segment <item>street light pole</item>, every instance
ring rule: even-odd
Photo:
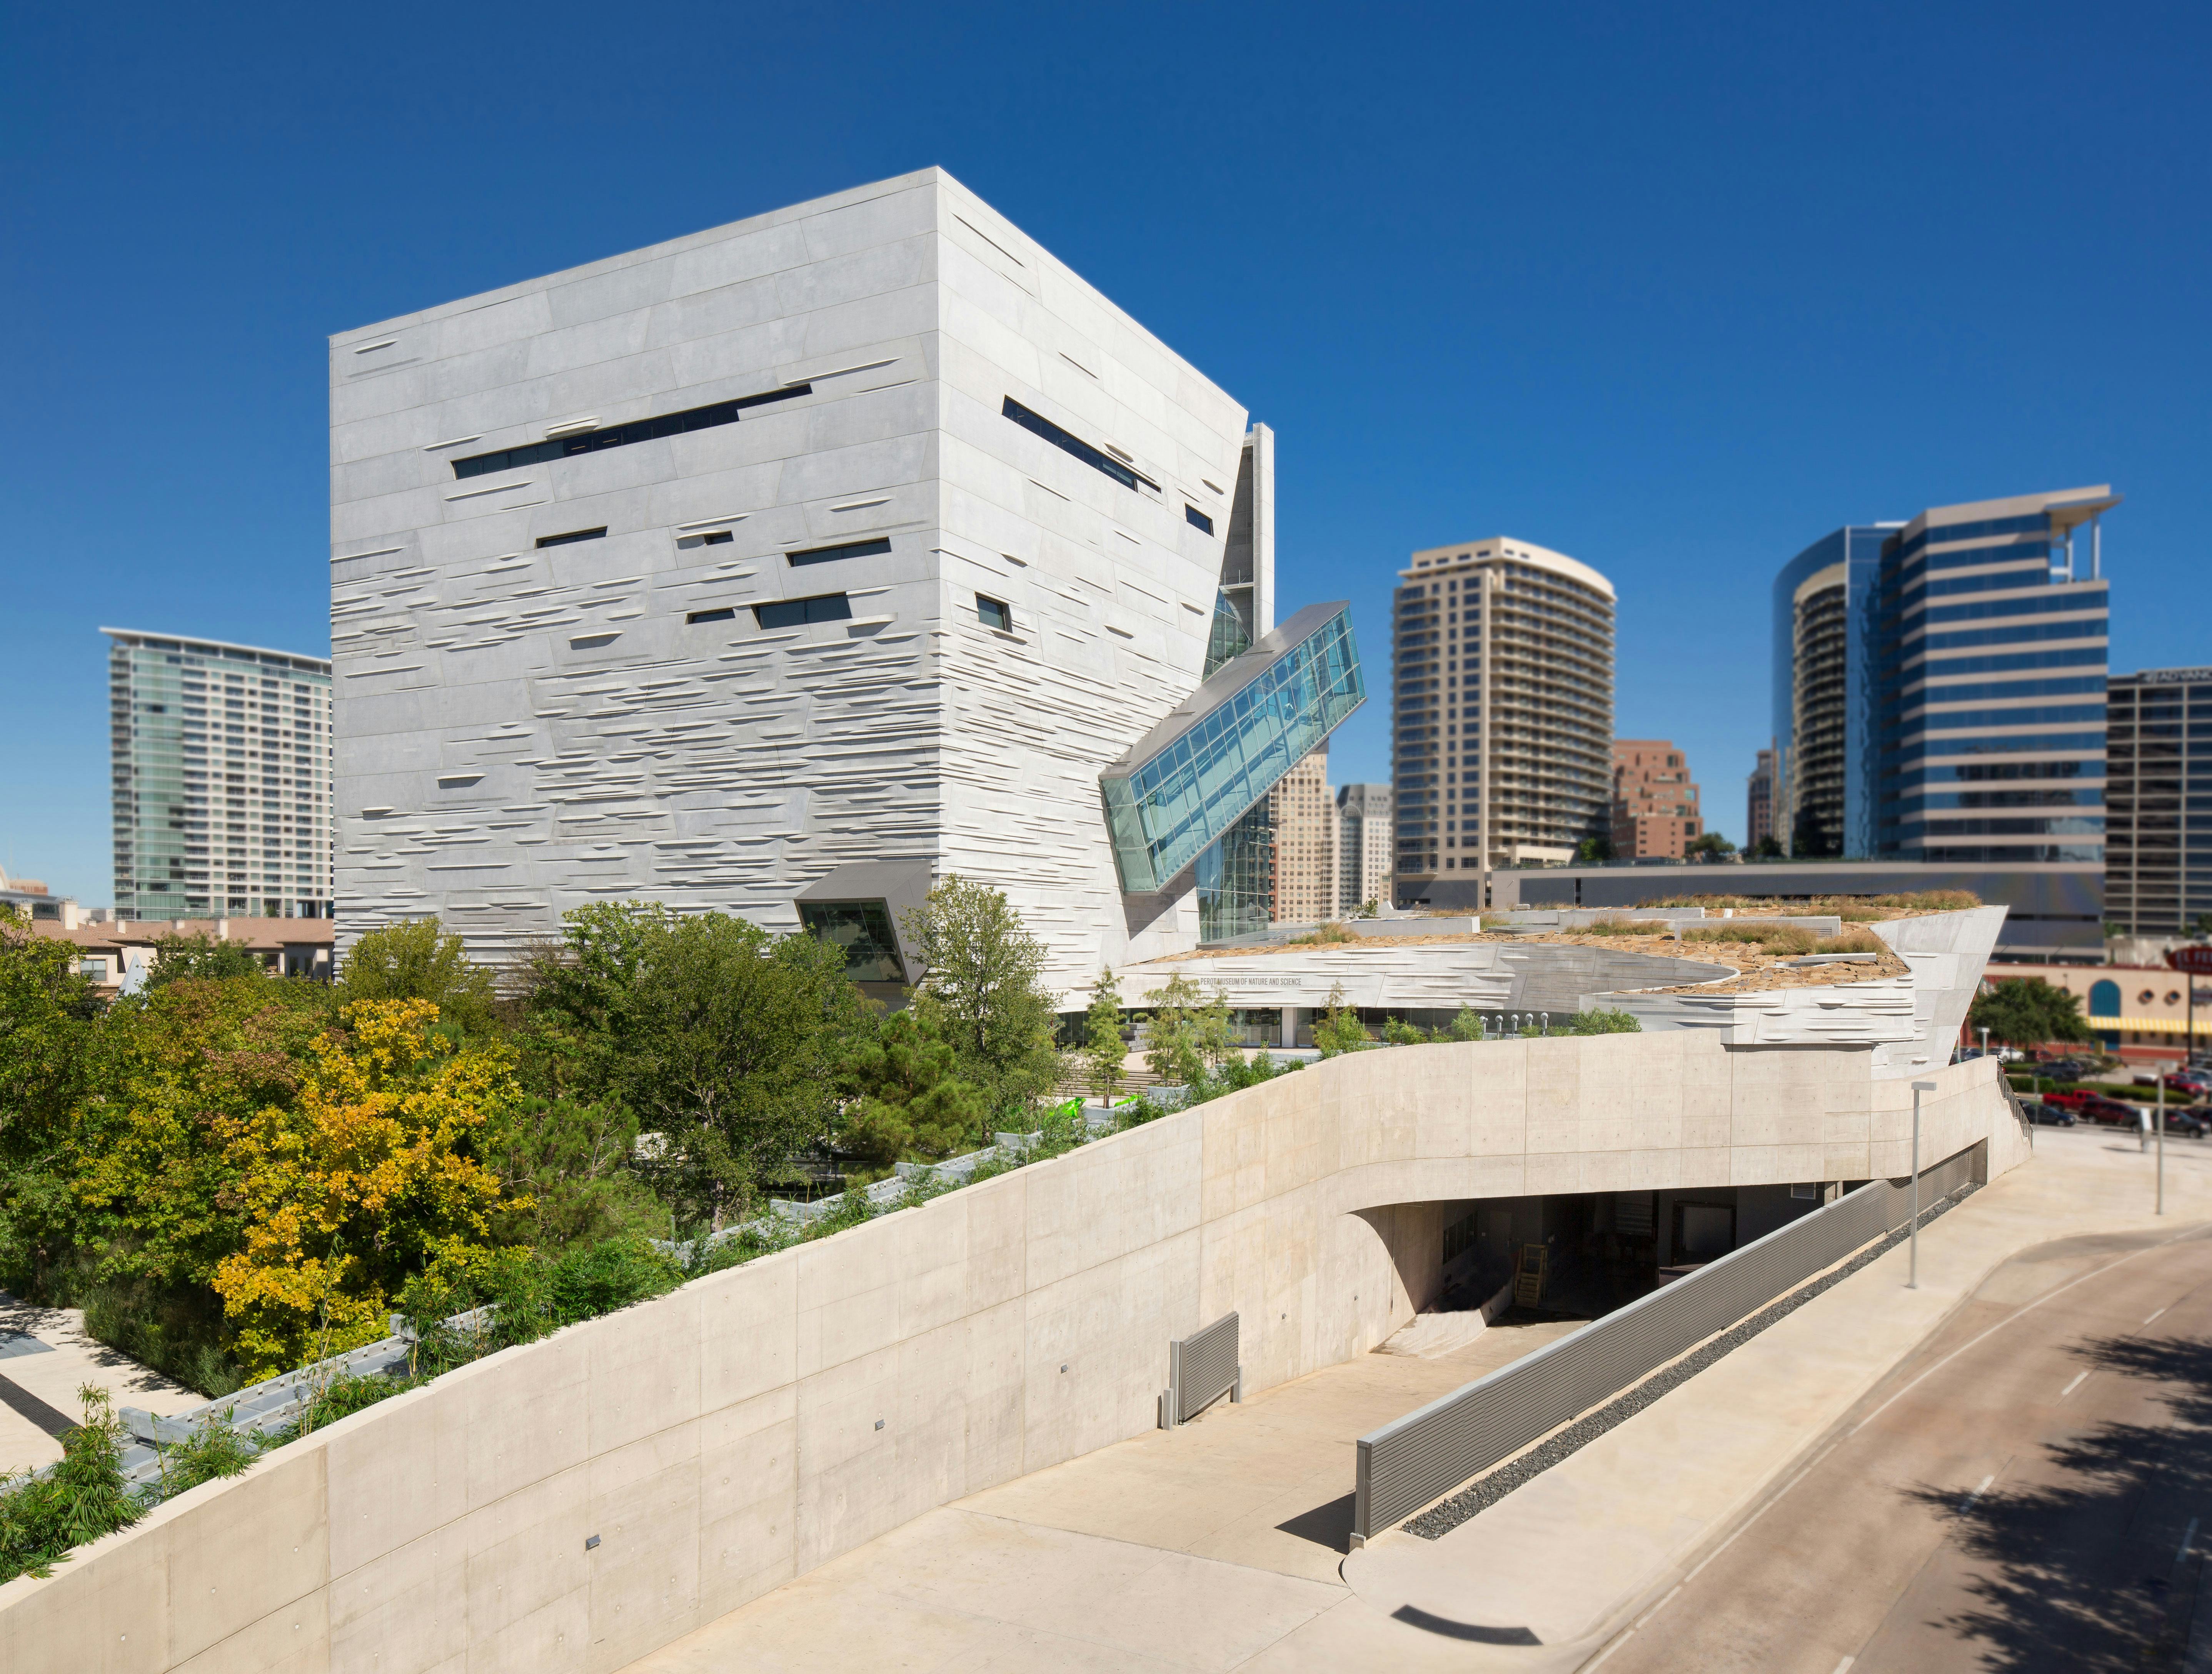
[[[2165,1129],[2166,1073],[2161,1069],[2159,1074],[2157,1105],[2156,1178],[2155,1213],[2163,1215],[2163,1141]]]

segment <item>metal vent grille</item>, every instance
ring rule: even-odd
[[[1386,1528],[1589,1409],[1910,1218],[1912,1182],[1876,1181],[1491,1374],[1361,1438],[1358,1442],[1354,1532],[1361,1539]],[[1923,1210],[1968,1184],[1985,1178],[1986,1142],[1981,1142],[1921,1174]]]
[[[1188,1421],[1224,1393],[1240,1394],[1239,1315],[1234,1311],[1188,1338],[1170,1342],[1170,1385],[1164,1398],[1167,1428]]]

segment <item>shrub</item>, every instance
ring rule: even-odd
[[[1322,923],[1309,934],[1290,939],[1286,945],[1292,946],[1334,944],[1356,941],[1359,937],[1340,922],[1330,922]]]
[[[1575,1036],[1591,1036],[1606,1034],[1642,1032],[1640,1022],[1632,1014],[1622,1010],[1598,1008],[1578,1013],[1562,1028],[1555,1029],[1553,1032]]]
[[[1633,921],[1618,918],[1595,920],[1576,934],[1607,936],[1645,936],[1667,934],[1671,926],[1665,921],[1651,920]]]
[[[143,1507],[125,1486],[120,1459],[122,1433],[107,1393],[93,1385],[81,1386],[82,1424],[63,1435],[64,1458],[46,1475],[19,1474],[0,1478],[0,1584],[27,1574],[43,1577],[74,1548],[137,1521]]]

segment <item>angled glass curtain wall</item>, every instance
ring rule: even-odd
[[[1107,819],[1124,892],[1156,893],[1213,843],[1364,701],[1364,685],[1346,607],[1340,604],[1309,607],[1207,681],[1187,707],[1194,711],[1171,729],[1159,729],[1100,778]]]

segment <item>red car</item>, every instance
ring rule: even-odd
[[[2102,1099],[2104,1096],[2082,1088],[2076,1087],[2069,1089],[2048,1093],[2041,1095],[2045,1104],[2054,1107],[2073,1111],[2079,1113],[2085,1104],[2092,1099]]]
[[[2080,1118],[2105,1125],[2122,1126],[2135,1129],[2142,1127],[2142,1116],[2137,1107],[2098,1094],[2083,1094],[2080,1103],[2073,1106]]]

